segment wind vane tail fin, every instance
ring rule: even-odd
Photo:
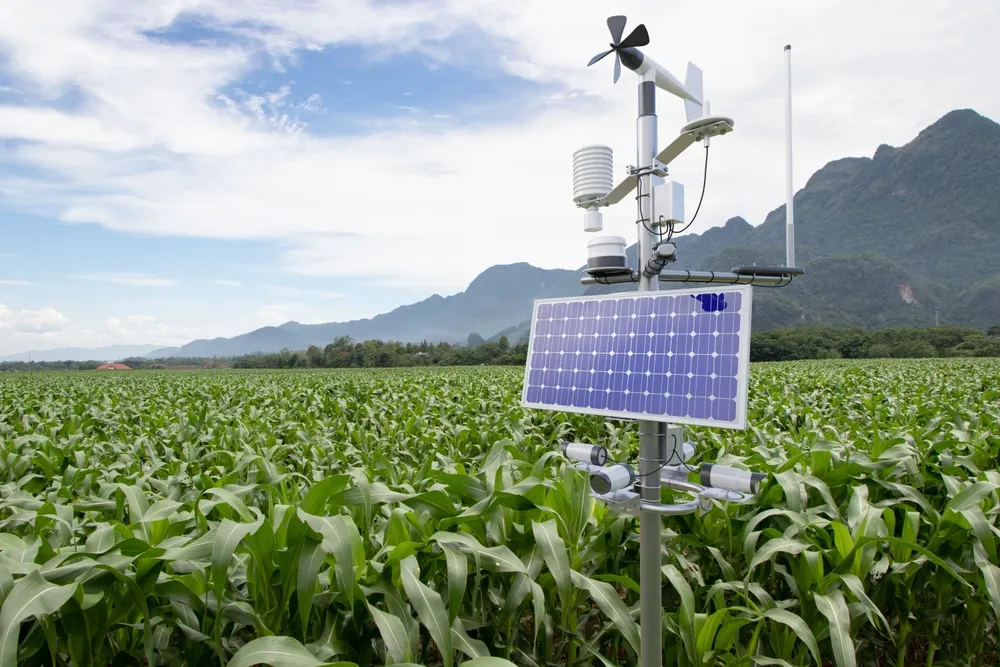
[[[689,62],[684,86],[690,92],[699,100],[703,100],[703,75],[702,70],[693,63]],[[701,118],[705,115],[702,104],[684,99],[687,122],[689,123]]]

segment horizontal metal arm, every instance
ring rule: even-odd
[[[780,276],[745,274],[740,274],[729,272],[701,271],[670,270],[660,272],[659,277],[660,282],[691,282],[737,284],[746,284],[758,286],[782,286],[791,282],[792,275]]]
[[[640,510],[648,511],[663,515],[672,516],[690,514],[698,511],[701,505],[701,500],[694,500],[687,503],[679,504],[669,504],[667,505],[649,502],[641,501],[639,505]]]
[[[665,479],[661,474],[661,483],[665,486],[672,488],[674,490],[688,492],[696,494],[702,494],[707,488],[699,484],[690,482],[673,476]]]
[[[659,278],[661,282],[734,284],[778,287],[786,285],[792,281],[793,275],[779,276],[740,274],[725,272],[673,270],[660,271]],[[639,274],[634,272],[595,277],[585,273],[581,278],[581,285],[636,283],[639,279]]]
[[[732,131],[733,123],[731,119],[720,117],[711,117],[698,120],[687,125],[681,130],[681,134],[677,137],[654,158],[664,166],[669,164],[694,143],[708,137],[721,135]],[[586,202],[586,206],[595,206],[600,207],[613,205],[619,202],[636,187],[637,178],[633,175],[629,175],[610,192],[601,199],[591,202]]]

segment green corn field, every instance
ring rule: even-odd
[[[635,423],[519,408],[522,368],[363,371],[254,371],[9,374],[0,383],[0,667],[174,665],[222,667],[409,664],[480,667],[510,665],[633,665],[638,649],[638,520],[593,502],[585,475],[567,466],[557,449],[563,439],[604,443],[614,458],[635,460],[638,444]],[[664,520],[664,665],[1000,665],[1000,362],[992,360],[761,363],[752,367],[748,430],[687,429],[702,458],[770,473],[756,502]]]

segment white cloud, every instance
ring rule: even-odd
[[[117,344],[146,344],[171,345],[183,342],[183,337],[171,332],[167,326],[159,322],[153,317],[148,315],[134,314],[123,318],[111,317],[106,320],[104,330],[98,334]]]
[[[0,286],[31,286],[33,283],[29,281],[17,279],[0,279]]]
[[[270,296],[285,297],[313,297],[323,299],[341,298],[345,296],[343,293],[314,289],[282,286],[278,285],[263,285],[264,293]]]
[[[315,323],[329,321],[330,317],[312,306],[302,303],[275,303],[265,305],[257,311],[257,316],[262,326],[276,326],[291,321],[296,321],[302,323]]]
[[[174,279],[163,278],[153,275],[143,273],[125,272],[119,272],[115,273],[104,273],[76,274],[69,276],[72,279],[142,287],[170,287],[175,286],[179,283]]]
[[[107,318],[104,322],[92,327],[76,325],[59,311],[50,307],[33,310],[14,310],[0,304],[0,354],[8,354],[31,349],[49,349],[61,347],[99,347],[125,344],[167,346],[180,345],[195,337],[196,332],[185,329],[172,329],[148,315],[131,315]]]
[[[242,283],[238,281],[225,279],[214,280],[214,284],[220,286],[224,287],[235,288],[242,287]]]
[[[67,326],[68,320],[63,314],[54,308],[48,307],[35,310],[22,309],[18,310],[13,310],[0,303],[0,332],[5,336],[12,335],[20,337],[27,335],[50,335],[58,333]]]
[[[11,258],[15,257],[15,254],[8,252],[0,252],[0,258]]]
[[[0,134],[38,143],[21,144],[14,159],[48,176],[0,180],[12,205],[69,222],[94,222],[119,231],[167,235],[281,240],[286,270],[307,275],[356,276],[389,284],[423,284],[458,290],[491,263],[526,261],[542,266],[576,267],[584,261],[586,236],[571,202],[570,155],[578,146],[599,141],[615,147],[617,171],[634,159],[634,77],[627,71],[617,86],[611,84],[612,61],[583,65],[608,42],[605,3],[578,2],[570,13],[560,4],[523,0],[363,2],[340,0],[245,1],[181,0],[155,5],[108,0],[78,0],[55,15],[41,3],[0,3],[0,48],[17,85],[34,99],[54,98],[74,85],[88,102],[73,113],[35,106],[0,106]],[[796,186],[829,160],[848,155],[870,155],[881,142],[900,144],[950,109],[967,106],[1000,118],[1000,88],[987,86],[1000,16],[998,3],[966,4],[960,13],[942,5],[890,1],[875,3],[724,2],[710,20],[701,5],[647,1],[629,6],[629,29],[642,20],[652,35],[649,55],[682,76],[688,57],[703,66],[713,111],[735,117],[736,133],[714,141],[706,197],[695,232],[739,214],[756,223],[783,201],[782,45],[792,42],[795,73]],[[542,94],[516,102],[529,111],[520,117],[500,109],[494,122],[467,123],[415,114],[369,125],[364,136],[319,137],[309,133],[308,120],[322,100],[293,105],[287,86],[265,95],[219,92],[258,65],[262,51],[288,69],[299,51],[363,41],[372,60],[407,51],[481,71],[493,66],[546,86]],[[205,25],[243,35],[249,42],[219,46],[155,42],[139,33],[163,28],[181,14],[197,16]],[[670,169],[695,202],[700,189],[702,155],[695,149]],[[679,100],[660,94],[661,145],[684,120]],[[148,286],[174,285],[176,281],[137,274],[90,274],[89,279]],[[633,237],[633,212],[625,205],[606,214],[607,231]]]

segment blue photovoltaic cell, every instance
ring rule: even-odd
[[[745,428],[752,289],[748,286],[729,286],[721,288],[640,293],[535,301],[522,399],[523,406],[618,417]]]

